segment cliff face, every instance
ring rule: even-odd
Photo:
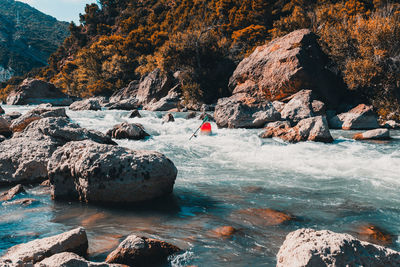
[[[0,0],[0,82],[7,80],[14,75],[22,75],[34,68],[45,66],[48,58],[61,44],[68,35],[68,23],[58,21],[54,18],[44,14],[24,3],[11,0]]]

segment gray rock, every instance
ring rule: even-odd
[[[163,123],[172,122],[174,122],[175,121],[174,116],[170,113],[168,113],[164,115],[162,119]]]
[[[376,129],[367,131],[363,133],[359,133],[354,135],[353,138],[356,140],[387,140],[391,139],[389,130],[384,128],[385,129]]]
[[[5,113],[4,109],[0,106],[0,115],[5,114]]]
[[[9,121],[6,119],[2,117],[0,117],[0,135],[3,135],[5,137],[10,137],[12,134],[12,132],[10,128],[11,125]]]
[[[113,129],[110,130],[105,134],[113,138],[118,139],[123,139],[140,140],[145,138],[150,135],[146,132],[145,132],[144,128],[141,124],[137,124],[124,122],[124,123],[119,124],[114,126]]]
[[[373,110],[373,106],[368,106],[364,104],[360,104],[346,113],[342,113],[333,117],[329,122],[329,126],[334,129],[353,130],[363,130],[374,129],[379,128],[378,120],[378,116]]]
[[[177,93],[177,89],[173,88],[168,92],[167,96],[163,97],[159,100],[154,99],[144,106],[145,111],[146,110],[153,111],[168,111],[172,109],[178,108],[180,101],[180,96],[178,92]]]
[[[284,103],[280,101],[273,101],[272,103],[275,108],[278,112],[282,112],[283,108],[285,107],[285,103]]]
[[[13,205],[28,206],[34,203],[39,202],[37,199],[29,198],[24,198],[20,199],[12,201],[5,202],[1,205],[8,206]]]
[[[73,101],[70,97],[63,93],[57,88],[52,84],[37,79],[27,78],[13,91],[8,95],[7,100],[7,105],[30,105],[46,103],[50,103],[55,106],[66,106],[70,105]]]
[[[135,151],[120,147],[95,143],[94,141],[69,142],[54,152],[48,164],[48,172],[51,183],[52,197],[55,199],[78,200],[85,202],[122,203],[128,203],[144,201],[156,198],[170,194],[173,190],[173,186],[177,175],[177,170],[174,164],[170,160],[160,153],[148,151]]]
[[[393,120],[387,120],[389,121],[385,121],[382,126],[383,127],[389,129],[393,129],[395,130],[400,129],[400,123],[397,122]]]
[[[139,86],[136,97],[140,104],[144,105],[150,103],[154,99],[157,101],[166,96],[170,90],[174,87],[173,81],[173,77],[169,75],[163,74],[160,69],[156,69],[141,80]]]
[[[141,118],[142,117],[138,110],[136,109],[132,111],[129,117],[130,118]]]
[[[161,265],[166,263],[169,256],[176,253],[180,251],[178,247],[163,241],[138,236],[134,235],[130,235],[112,252],[106,257],[106,262],[111,263],[117,263],[124,264],[137,267],[156,266]]]
[[[336,233],[326,230],[318,231],[311,229],[300,229],[290,233],[286,237],[286,238],[277,255],[277,267],[301,267],[305,266],[309,267],[338,266],[383,266],[388,267],[393,266],[400,266],[400,253],[384,247],[361,241],[347,234]]]
[[[218,127],[225,128],[259,128],[263,127],[266,123],[280,120],[281,116],[279,112],[274,107],[271,102],[265,102],[257,104],[248,104],[244,101],[240,100],[233,96],[234,97],[219,99],[218,103],[215,109],[214,116]]]
[[[117,102],[111,102],[105,106],[110,110],[126,110],[130,111],[131,110],[138,109],[140,106],[137,99],[133,98],[129,98],[131,99],[127,99],[121,100]]]
[[[14,134],[13,138],[4,141],[0,143],[0,184],[6,184],[29,183],[40,182],[47,178],[47,164],[49,159],[58,146],[61,146],[70,141],[78,141],[87,139],[91,139],[97,142],[109,144],[115,144],[109,137],[99,132],[83,129],[76,124],[69,122],[68,118],[58,117],[48,117],[33,122],[22,131]]]
[[[293,95],[289,98],[290,100],[284,107],[281,112],[282,119],[290,121],[294,124],[304,119],[316,116],[325,115],[325,105],[323,102],[316,100],[311,90],[302,90],[297,93]]]
[[[201,112],[215,111],[215,106],[217,105],[213,104],[203,104],[200,109]]]
[[[191,119],[196,118],[197,114],[196,112],[189,112],[185,117],[185,119]]]
[[[11,247],[1,259],[4,261],[8,261],[12,262],[13,266],[31,266],[36,263],[41,261],[46,258],[59,253],[66,252],[72,252],[82,256],[87,255],[88,241],[86,233],[84,229],[80,227],[64,233],[46,238],[34,240],[30,242]]]
[[[295,127],[290,127],[290,123],[286,121],[284,122],[277,122],[268,124],[264,132],[259,136],[262,138],[268,138],[277,137],[283,140],[288,142],[295,143],[303,141],[311,141],[329,143],[333,142],[333,139],[331,135],[328,127],[328,123],[325,117],[319,116],[317,117],[313,117],[301,120]]]
[[[43,106],[41,105],[36,108],[29,111],[23,115],[16,119],[11,122],[10,129],[14,132],[20,132],[24,130],[28,125],[34,121],[44,118],[53,117],[58,117],[69,118],[66,114],[65,108],[56,108]]]
[[[110,102],[112,103],[121,101],[122,100],[136,98],[137,93],[139,88],[139,81],[135,80],[131,82],[130,82],[128,86],[117,91],[113,93],[113,94],[110,98]]]
[[[20,184],[19,184],[5,192],[0,194],[0,201],[8,201],[12,199],[17,195],[21,193],[25,193],[25,191],[22,185]]]
[[[215,122],[215,120],[213,116],[212,115],[205,112],[204,112],[199,116],[199,120],[204,120],[207,115],[207,121],[214,122]]]
[[[77,101],[73,103],[69,106],[69,109],[74,111],[91,110],[96,111],[101,110],[101,105],[99,99],[95,98],[88,98],[90,99],[80,100],[82,101]]]
[[[21,115],[22,117],[22,114],[18,112],[9,112],[11,113],[4,114],[2,117],[9,121],[11,124],[11,121],[16,119],[20,117]]]
[[[2,135],[0,135],[0,142],[2,142],[6,140],[6,137]]]
[[[35,264],[35,267],[124,267],[124,265],[116,264],[110,264],[103,262],[91,262],[86,260],[78,255],[74,253],[68,252],[62,252],[64,253],[59,253],[52,256],[43,260],[40,262]]]

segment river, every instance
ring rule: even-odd
[[[152,137],[142,141],[117,140],[118,144],[128,148],[142,150],[155,150],[165,154],[177,165],[178,173],[173,196],[165,201],[148,206],[120,207],[106,207],[75,203],[54,202],[43,187],[28,188],[28,194],[19,197],[35,198],[39,201],[27,207],[4,205],[0,206],[0,254],[13,245],[56,234],[83,225],[88,232],[90,259],[97,261],[104,260],[108,252],[117,246],[124,237],[131,233],[157,238],[175,244],[186,251],[170,259],[170,266],[275,266],[276,255],[287,233],[300,228],[307,227],[352,233],[361,225],[368,223],[379,226],[395,236],[392,248],[400,251],[400,242],[397,238],[400,232],[400,131],[391,131],[393,140],[388,142],[361,142],[350,139],[354,132],[335,130],[331,132],[335,139],[333,144],[307,142],[296,144],[288,144],[275,139],[259,139],[260,130],[248,129],[219,129],[213,124],[213,136],[200,136],[189,141],[189,137],[201,122],[197,119],[186,120],[183,113],[176,114],[176,122],[162,124],[162,113],[141,111],[142,118],[129,119],[129,111],[67,111],[70,118],[84,127],[105,132],[114,125],[124,121],[141,123]],[[264,225],[250,215],[246,216],[240,211],[250,208],[269,208],[286,212],[295,216],[296,220],[280,225]],[[239,229],[232,238],[220,238],[211,233],[213,229],[226,225]],[[8,112],[17,111],[22,113],[33,107],[11,106],[2,106]]]

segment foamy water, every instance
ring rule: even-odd
[[[352,141],[350,137],[355,132],[331,131],[336,140],[333,144],[327,144],[308,142],[296,144],[287,144],[279,140],[265,140],[258,137],[260,130],[232,129],[219,129],[213,124],[213,136],[200,136],[189,141],[189,137],[201,122],[197,119],[186,120],[183,114],[176,114],[176,122],[162,124],[161,113],[141,111],[143,118],[130,119],[128,111],[67,111],[70,118],[84,127],[105,132],[114,125],[126,121],[142,124],[151,137],[143,141],[117,140],[118,144],[127,148],[143,150],[155,150],[165,154],[177,165],[178,173],[173,197],[163,205],[149,208],[109,208],[73,203],[52,202],[47,194],[38,188],[29,189],[29,197],[38,198],[38,203],[26,208],[5,206],[0,207],[0,250],[4,250],[15,244],[61,232],[80,225],[85,226],[89,235],[92,260],[102,260],[127,234],[134,233],[158,238],[174,243],[186,251],[170,260],[170,266],[198,265],[203,266],[274,266],[275,256],[287,233],[299,228],[308,227],[353,233],[360,224],[371,223],[377,225],[398,236],[400,228],[400,132],[392,131],[393,141],[381,143]],[[237,211],[249,208],[271,208],[294,214],[299,220],[278,226],[259,225],[250,219],[237,215]],[[216,238],[209,232],[213,229],[225,225],[233,226],[240,231],[231,239]],[[29,107],[3,107],[7,112],[14,111],[25,112]],[[396,241],[392,248],[400,250],[400,244]]]

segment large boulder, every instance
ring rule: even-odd
[[[168,92],[167,96],[163,97],[159,100],[154,99],[144,106],[145,111],[146,110],[153,111],[168,111],[172,109],[178,108],[180,104],[180,95],[177,89],[178,88],[173,88]]]
[[[8,95],[7,100],[7,105],[26,105],[35,104],[50,103],[56,106],[66,106],[70,105],[73,101],[70,97],[63,93],[57,88],[53,84],[37,79],[27,78],[13,91]]]
[[[46,258],[59,253],[66,252],[72,252],[82,256],[87,255],[88,241],[85,230],[81,227],[64,233],[46,238],[34,240],[30,242],[14,246],[7,250],[6,254],[1,259],[12,263],[12,266],[31,266],[36,263],[41,261]]]
[[[283,99],[303,89],[307,88],[314,91],[319,97],[323,101],[329,105],[336,106],[339,104],[344,93],[344,83],[337,75],[328,68],[331,64],[330,60],[323,52],[319,46],[317,40],[317,36],[307,29],[301,29],[274,40],[263,46],[257,47],[253,53],[239,64],[230,79],[229,86],[234,94],[243,93],[262,99],[266,98],[271,101]]]
[[[112,103],[117,102],[128,99],[135,98],[137,94],[139,87],[139,81],[137,80],[133,80],[135,81],[130,82],[128,86],[119,90],[118,90],[115,92],[113,94],[110,98],[110,102]]]
[[[327,230],[318,231],[311,229],[300,229],[290,233],[286,237],[286,238],[277,255],[277,267],[298,267],[303,266],[312,267],[335,266],[383,266],[388,267],[393,266],[400,266],[400,253],[384,247],[361,241],[348,234],[335,233]]]
[[[112,252],[106,257],[106,262],[111,263],[116,263],[125,264],[131,266],[139,267],[156,266],[160,266],[166,263],[169,256],[180,251],[178,247],[163,241],[158,240],[144,237],[140,237],[135,235],[130,235]]]
[[[382,128],[384,129],[377,129],[371,130],[361,133],[356,134],[352,137],[356,140],[387,140],[391,139],[390,135],[390,131],[388,129]]]
[[[170,90],[174,87],[174,79],[172,76],[165,74],[159,69],[157,68],[141,80],[137,91],[136,98],[140,104],[144,105],[150,103],[154,99],[157,101],[166,96]]]
[[[222,128],[262,128],[266,123],[271,122],[277,121],[281,119],[281,115],[274,107],[271,102],[251,103],[247,103],[241,99],[234,96],[231,97],[219,99],[216,108],[215,106],[214,118],[218,126]]]
[[[311,141],[329,143],[333,142],[333,139],[331,135],[329,130],[328,123],[325,117],[321,116],[317,116],[301,120],[296,126],[290,127],[290,122],[277,122],[268,124],[264,132],[259,136],[262,138],[268,138],[277,137],[283,140],[288,142],[295,143],[303,141]]]
[[[288,103],[284,105],[283,109],[280,111],[282,119],[287,120],[295,124],[301,120],[312,117],[321,115],[325,115],[325,104],[318,100],[316,100],[315,96],[311,90],[302,90],[288,98]],[[274,106],[277,106],[276,102]]]
[[[116,139],[123,139],[140,140],[145,138],[150,135],[145,131],[143,126],[141,124],[137,124],[124,122],[122,123],[114,126],[111,130],[107,131],[106,135]]]
[[[360,104],[346,113],[342,113],[333,117],[329,121],[329,126],[334,129],[353,130],[366,130],[379,128],[378,120],[378,116],[374,111],[372,106],[368,106],[364,104]]]
[[[77,141],[89,139],[102,143],[111,144],[115,144],[109,137],[99,132],[89,130],[82,128],[78,125],[70,122],[67,118],[59,117],[50,117],[41,119],[33,122],[25,128],[22,132],[14,133],[13,137],[0,143],[0,184],[32,183],[41,181],[47,178],[47,164],[53,152],[59,147],[70,141]]]
[[[35,267],[126,267],[126,265],[115,264],[111,264],[103,262],[91,262],[86,260],[82,257],[74,253],[68,252],[62,252],[64,253],[59,253],[47,258],[40,262],[36,264],[35,263]]]
[[[28,125],[34,121],[39,120],[43,118],[54,117],[58,117],[69,118],[67,117],[65,108],[55,108],[41,105],[36,108],[29,111],[23,115],[12,121],[10,128],[13,132],[20,132],[24,130]]]
[[[85,110],[91,110],[96,111],[101,110],[101,105],[99,99],[95,98],[88,98],[90,99],[80,100],[82,101],[77,101],[73,103],[69,106],[69,109],[74,111]]]
[[[84,141],[80,142],[70,142],[56,150],[49,161],[48,168],[48,172],[51,183],[52,197],[55,199],[78,200],[85,202],[122,203],[128,203],[139,202],[153,199],[167,195],[172,193],[174,184],[177,174],[177,170],[174,164],[166,157],[158,152],[146,151],[135,151],[116,146],[100,144],[92,141]]]

